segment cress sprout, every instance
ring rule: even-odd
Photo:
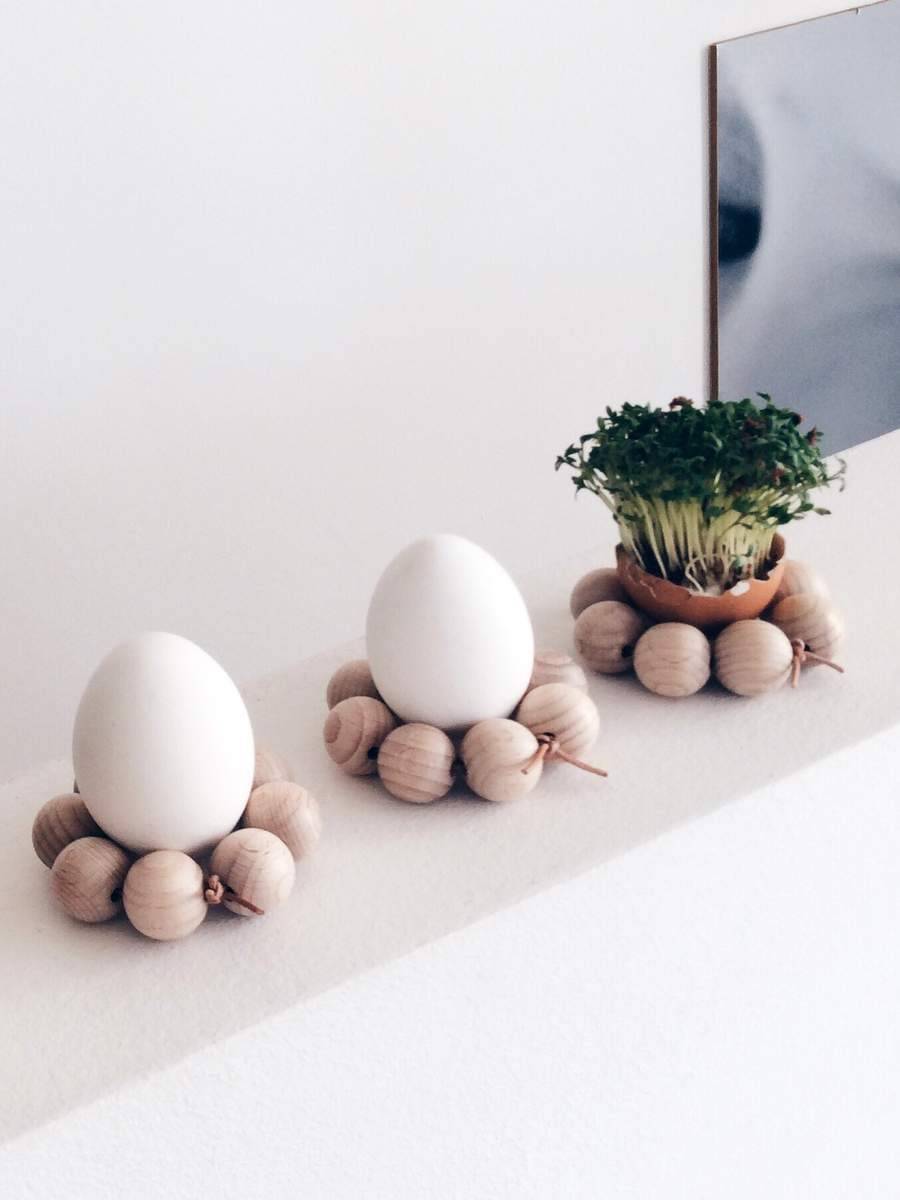
[[[681,396],[664,409],[626,403],[618,411],[608,407],[592,432],[583,435],[556,459],[556,468],[571,467],[576,491],[592,491],[608,506],[618,525],[623,545],[645,571],[701,592],[718,594],[742,579],[765,575],[776,529],[811,512],[828,514],[811,500],[812,491],[843,479],[846,465],[840,458],[832,469],[819,452],[819,430],[801,431],[802,418],[793,411],[777,407],[768,395],[758,392],[761,405],[748,398],[735,402],[710,401],[704,408]]]

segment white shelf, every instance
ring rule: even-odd
[[[320,745],[324,684],[335,664],[361,650],[356,644],[318,656],[244,690],[260,737],[291,757],[300,779],[321,797],[326,825],[320,853],[299,869],[297,891],[283,909],[257,924],[217,914],[183,943],[153,944],[132,933],[125,923],[96,928],[72,924],[51,906],[45,871],[30,852],[29,837],[32,814],[44,799],[72,783],[68,763],[47,765],[0,788],[6,831],[0,852],[0,873],[13,903],[3,929],[0,1023],[5,1078],[16,1081],[0,1098],[0,1133],[8,1139],[392,959],[626,851],[900,721],[900,629],[890,610],[897,591],[897,568],[883,553],[897,541],[887,504],[900,435],[893,435],[850,452],[849,488],[827,520],[816,519],[791,532],[790,548],[824,571],[849,622],[845,677],[820,668],[806,673],[800,688],[746,702],[712,689],[686,701],[668,702],[646,694],[633,680],[597,678],[591,685],[604,721],[596,758],[611,770],[607,782],[559,766],[548,772],[536,793],[513,805],[497,806],[462,797],[421,808],[391,801],[373,781],[349,780],[332,767]],[[566,595],[580,572],[611,559],[612,530],[607,545],[570,561],[544,563],[524,585],[541,645],[571,645]]]

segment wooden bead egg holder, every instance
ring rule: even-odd
[[[185,852],[160,849],[137,856],[108,837],[94,820],[77,789],[48,800],[36,814],[31,837],[37,857],[50,869],[51,892],[69,917],[88,923],[106,922],[124,913],[137,930],[151,939],[166,941],[186,937],[202,924],[210,907],[222,905],[235,915],[260,917],[285,900],[292,890],[295,878],[295,861],[311,853],[320,839],[321,821],[317,801],[293,780],[285,763],[271,751],[257,748],[252,789],[238,828],[224,837],[213,850],[206,868]]]
[[[734,695],[753,696],[776,690],[789,682],[797,688],[803,667],[823,664],[842,674],[843,670],[834,660],[843,640],[844,620],[831,603],[825,582],[809,565],[787,559],[769,605],[757,615],[704,627],[703,621],[665,620],[640,608],[622,582],[621,567],[595,569],[577,582],[570,597],[570,610],[575,621],[574,638],[577,652],[589,668],[603,674],[623,674],[633,669],[641,684],[653,693],[675,699],[695,694],[713,677]]]
[[[502,803],[526,795],[537,786],[545,765],[557,760],[604,778],[608,772],[580,758],[595,744],[599,728],[598,710],[588,695],[585,673],[568,655],[555,651],[538,651],[530,684],[511,718],[489,718],[472,725],[458,741],[445,730],[419,722],[402,723],[381,699],[366,660],[355,660],[342,665],[327,683],[326,698],[329,710],[323,733],[326,749],[332,760],[348,774],[359,776],[377,774],[386,791],[397,799],[422,805],[446,797],[460,774],[477,797]]]

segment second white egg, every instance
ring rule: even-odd
[[[509,716],[529,685],[534,658],[534,637],[527,609],[518,588],[503,567],[482,548],[462,537],[444,534],[428,536],[408,546],[386,568],[373,593],[367,620],[368,658],[375,683],[386,704],[405,721],[423,722],[446,730],[465,729],[486,718]]]

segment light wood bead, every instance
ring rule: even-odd
[[[381,745],[377,761],[378,772],[383,786],[395,798],[414,803],[428,803],[445,796],[454,783],[453,766],[456,756],[454,744],[445,732],[428,724],[415,722],[399,726],[389,733]]]
[[[580,690],[564,683],[549,683],[536,688],[525,696],[515,714],[515,720],[528,728],[534,735],[551,734],[565,753],[580,758],[595,745],[599,731],[599,717],[596,706],[589,696]]]
[[[772,620],[790,640],[800,639],[808,650],[827,659],[833,659],[839,653],[845,632],[842,618],[826,598],[818,594],[803,593],[786,597],[776,605],[771,615]]]
[[[576,620],[574,635],[577,650],[591,669],[604,674],[618,674],[631,670],[635,644],[650,623],[643,615],[629,605],[616,601],[601,601],[586,608]]]
[[[713,659],[716,678],[729,690],[739,695],[754,696],[780,688],[786,683],[791,674],[794,655],[789,639],[775,625],[760,619],[738,621],[727,627],[717,636],[713,648]]]
[[[123,849],[105,837],[85,836],[71,842],[61,850],[51,868],[51,890],[56,900],[68,915],[82,922],[97,923],[109,920],[120,914],[123,906],[122,891],[124,882],[132,860]]]
[[[279,905],[290,895],[295,881],[295,864],[291,851],[276,835],[264,829],[244,828],[235,831],[225,837],[216,848],[211,859],[210,874],[217,875],[226,889],[226,897],[223,902],[230,911],[242,916],[263,915]],[[263,914],[256,914],[246,907],[227,899],[229,890],[261,910]]]
[[[793,595],[816,595],[828,600],[829,591],[824,579],[807,563],[791,559],[785,562],[782,577],[772,601],[773,607],[786,598]]]
[[[538,750],[537,738],[529,729],[515,721],[504,718],[490,718],[477,723],[469,730],[461,744],[461,756],[465,765],[467,782],[472,791],[486,800],[504,802],[522,797],[536,788],[542,773],[543,761],[538,761],[526,776],[521,772]]]
[[[91,816],[84,802],[77,793],[64,793],[49,800],[42,806],[35,818],[32,829],[32,841],[35,852],[45,866],[52,867],[56,858],[65,847],[77,839],[92,836],[103,837],[103,832]]]
[[[565,653],[554,650],[538,650],[535,656],[533,670],[528,691],[549,683],[563,683],[587,692],[587,678],[581,666]]]
[[[182,851],[158,850],[139,858],[128,871],[124,886],[124,903],[126,914],[132,925],[140,932],[151,939],[164,941],[180,939],[192,933],[205,919],[208,907],[205,897],[204,874],[198,863]]]
[[[319,806],[315,798],[304,788],[293,782],[282,780],[264,784],[252,792],[242,821],[244,826],[266,830],[280,839],[288,848],[295,859],[303,858],[314,850],[320,840],[322,821]]]
[[[257,746],[255,754],[254,776],[251,791],[270,783],[291,780],[291,770],[283,758],[271,749]]]
[[[333,709],[337,704],[346,699],[359,696],[365,696],[380,700],[381,698],[373,678],[368,661],[364,659],[356,659],[343,664],[332,676],[327,686],[326,697],[328,708]]]
[[[628,602],[628,597],[619,579],[617,570],[613,567],[596,569],[586,574],[576,584],[570,596],[570,609],[572,617],[577,619],[586,608],[601,601],[616,601],[624,603]]]
[[[376,769],[377,751],[386,737],[397,725],[396,719],[384,703],[371,697],[350,697],[338,703],[329,713],[324,726],[324,738],[327,751],[332,760],[346,772],[353,775],[364,775],[373,773]]]
[[[686,697],[699,691],[707,682],[710,675],[711,649],[707,637],[699,628],[679,622],[666,622],[651,627],[642,634],[635,647],[634,665],[637,676],[644,687],[657,695],[673,698]]]

